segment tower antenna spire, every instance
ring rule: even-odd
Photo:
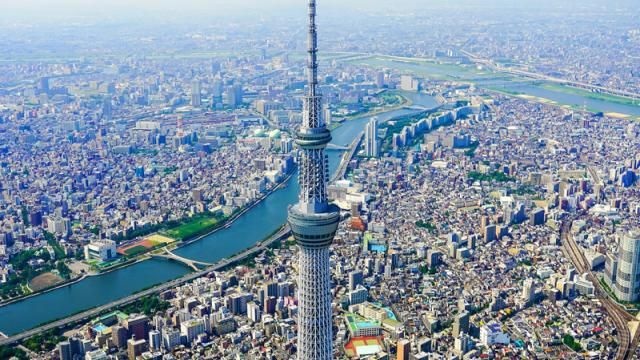
[[[318,50],[317,45],[317,37],[316,14],[316,0],[309,0],[308,8],[309,12],[308,39],[308,59],[307,63],[308,75],[309,96],[315,96],[318,82],[317,75],[318,66],[317,61],[317,54]]]
[[[299,303],[298,326],[298,360],[331,360],[333,355],[332,312],[332,298],[330,280],[330,246],[333,241],[340,219],[339,209],[328,202],[327,185],[329,176],[328,163],[325,153],[326,146],[331,140],[331,134],[321,116],[322,99],[318,89],[318,81],[316,7],[316,0],[308,0],[308,57],[307,61],[308,93],[305,98],[302,124],[296,135],[296,143],[300,150],[299,161],[299,177],[300,191],[298,203],[289,208],[288,221],[299,248],[299,268],[298,291]]]

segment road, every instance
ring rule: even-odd
[[[605,184],[602,181],[595,168],[591,166],[588,166],[587,169],[592,179],[594,184],[602,186]]]
[[[354,156],[364,136],[364,131],[357,136],[349,146],[348,150],[343,156],[339,165],[339,166],[331,180],[331,183],[340,180],[344,179],[349,164],[351,160]]]
[[[95,317],[114,308],[132,303],[141,298],[168,290],[189,282],[215,271],[218,271],[231,264],[259,252],[266,250],[270,245],[286,236],[290,233],[290,228],[286,224],[275,234],[266,240],[258,243],[253,247],[242,252],[230,258],[221,260],[218,263],[203,270],[186,275],[180,278],[154,287],[121,299],[69,317],[49,323],[7,338],[0,339],[0,346],[7,345],[12,345],[46,331],[58,328],[63,328]]]
[[[636,319],[619,305],[613,301],[602,287],[596,276],[592,273],[591,268],[582,251],[571,235],[572,220],[562,222],[561,235],[563,246],[563,251],[573,264],[580,274],[587,273],[589,279],[593,284],[595,288],[595,296],[601,303],[603,308],[609,315],[612,319],[616,328],[619,346],[615,359],[620,360],[630,359],[634,353],[638,343],[637,339],[640,332],[636,332],[633,342],[630,333],[628,322]]]

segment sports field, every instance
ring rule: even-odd
[[[198,236],[203,235],[215,229],[221,223],[222,219],[219,217],[208,215],[201,215],[194,217],[183,224],[174,228],[164,231],[165,235],[176,240],[181,241],[188,240]]]
[[[61,277],[57,275],[50,272],[48,272],[39,275],[31,280],[29,287],[35,292],[48,288],[64,281]]]
[[[117,250],[118,253],[125,256],[134,256],[146,252],[159,246],[169,244],[176,241],[168,237],[157,234],[154,234],[139,241],[124,247],[122,247]]]

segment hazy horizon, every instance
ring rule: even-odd
[[[34,0],[12,1],[3,0],[3,11],[0,15],[1,23],[22,22],[41,22],[77,19],[96,21],[130,20],[148,16],[161,17],[168,21],[188,18],[199,19],[205,17],[241,17],[248,18],[258,16],[286,16],[305,12],[305,3],[299,0],[237,0],[232,2],[221,0],[184,0],[178,2],[174,0],[112,0],[107,1],[95,0]],[[613,1],[593,0],[566,0],[561,2],[550,0],[523,0],[516,3],[508,0],[396,0],[392,2],[385,0],[352,0],[347,2],[338,0],[318,0],[319,11],[331,14],[351,15],[343,12],[380,13],[399,13],[441,8],[467,10],[484,10],[492,8],[499,8],[505,10],[530,10],[543,11],[547,9],[561,9],[574,10],[581,7],[597,8],[606,11],[614,11],[634,5],[634,0],[617,0]]]

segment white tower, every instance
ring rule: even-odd
[[[377,139],[378,127],[377,120],[375,117],[370,120],[366,126],[365,133],[365,155],[369,157],[378,157],[379,153],[378,146],[378,137]]]
[[[308,92],[304,104],[303,123],[296,137],[296,142],[301,149],[299,182],[300,186],[299,203],[289,208],[289,223],[300,250],[299,261],[299,276],[298,285],[299,291],[298,338],[298,360],[321,360],[332,359],[333,350],[332,341],[332,297],[330,283],[329,247],[332,242],[340,220],[339,209],[334,205],[329,204],[327,196],[328,162],[324,149],[331,140],[331,134],[324,122],[321,115],[322,106],[321,97],[317,90],[317,57],[316,4],[315,0],[309,0],[308,59],[307,65],[308,79]]]
[[[640,297],[640,232],[636,230],[625,233],[621,238],[619,250],[617,272],[613,289],[616,295],[621,301],[636,302]]]

